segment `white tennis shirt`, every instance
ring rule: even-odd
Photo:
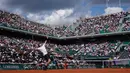
[[[40,47],[37,49],[40,50],[43,54],[44,55],[48,54],[47,49],[46,51],[45,43]]]

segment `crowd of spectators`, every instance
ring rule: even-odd
[[[82,35],[82,34],[87,35],[92,33],[97,34],[104,33],[113,32],[117,32],[120,24],[119,23],[120,19],[124,17],[126,13],[125,12],[121,12],[119,13],[111,14],[107,15],[99,16],[91,18],[87,18],[79,20],[81,21],[80,26],[81,27],[77,27],[77,31]],[[82,29],[82,31],[78,31],[81,30]]]
[[[0,10],[0,23],[1,23],[0,25],[3,26],[9,27],[21,30],[23,30],[34,33],[50,36],[58,37],[62,37],[79,36],[90,35],[95,34],[108,33],[112,32],[116,32],[120,29],[121,25],[120,23],[123,23],[120,21],[130,13],[127,12],[122,12],[106,15],[99,16],[88,18],[81,18],[77,20],[77,21],[72,24],[68,26],[66,25],[54,27],[52,27],[49,25],[41,24],[31,21],[25,19],[18,15],[14,14],[4,11]],[[123,28],[124,31],[128,31],[129,29],[129,25],[128,23],[126,24],[125,25],[126,28]]]
[[[42,46],[43,42],[41,41],[37,41],[30,39],[25,39],[13,37],[9,37],[2,35],[0,35],[0,62],[15,62],[13,63],[17,62],[24,63],[22,62],[26,63],[35,62],[33,61],[37,62],[41,62],[42,60],[42,58],[40,56],[40,52],[33,49],[39,48],[38,47]],[[72,57],[74,58],[78,56],[80,57],[81,55],[88,56],[98,56],[96,57],[103,56],[110,56],[112,54],[121,51],[118,48],[118,46],[122,43],[119,41],[115,41],[109,42],[111,41],[106,41],[106,42],[90,43],[79,44],[77,43],[78,44],[64,45],[60,45],[49,43],[46,44],[46,47],[49,53],[53,54],[55,57],[59,57],[66,58],[68,56]]]
[[[124,22],[122,31],[130,31],[130,23],[125,23]]]
[[[113,42],[105,41],[107,42],[93,43],[80,44],[66,45],[62,45],[64,46],[58,45],[58,48],[64,50],[62,51],[67,51],[67,53],[71,54],[69,55],[73,54],[73,56],[78,56],[82,55],[89,56],[99,56],[97,57],[104,56],[108,56],[113,53],[119,52],[119,50],[117,50],[117,47],[122,43],[119,41],[114,41],[114,44]]]
[[[128,14],[126,18],[124,20],[123,26],[122,30],[125,31],[130,31],[130,14]]]
[[[23,18],[22,17],[15,14],[10,13],[5,11],[1,11],[0,9],[0,23],[5,23],[0,25],[2,25],[7,27],[16,28],[14,29],[24,30],[30,32],[41,34],[51,36],[55,36],[53,34],[53,30],[50,26],[44,25],[30,21],[27,20]]]

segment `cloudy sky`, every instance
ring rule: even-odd
[[[71,24],[77,19],[79,19],[79,17],[89,17],[99,15],[108,14],[117,12],[130,10],[130,5],[129,7],[130,1],[130,0],[0,0],[0,9],[8,11],[12,13],[14,13],[18,14],[27,19],[41,23],[43,23],[52,25],[56,25]]]

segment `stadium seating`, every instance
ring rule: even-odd
[[[32,49],[35,49],[41,46],[43,42],[36,41],[31,39],[23,39],[11,37],[0,35],[0,55],[1,53],[0,58],[1,58],[0,62],[21,62],[28,63],[35,62],[35,60],[37,64],[37,62],[41,62],[42,59],[40,57],[41,55],[39,51],[35,51]],[[120,52],[121,49],[119,49],[121,44],[122,43],[128,46],[128,45],[130,42],[124,41],[126,42],[122,42],[117,40],[118,41],[110,41],[95,43],[78,44],[66,45],[58,45],[50,43],[47,43],[46,46],[47,50],[51,52],[52,49],[54,51],[56,55],[54,56],[66,57],[66,55],[68,55],[72,57],[80,57],[82,56],[86,58],[87,57],[106,57],[104,56],[109,57],[107,56],[112,57],[114,56],[116,52]],[[24,56],[23,54],[27,54],[29,56]],[[18,55],[15,57],[14,56],[14,55]],[[19,57],[17,58],[16,58],[17,56]]]
[[[129,31],[130,29],[129,22],[128,22],[130,17],[130,13],[126,12],[122,12],[106,15],[99,16],[88,18],[81,18],[72,24],[68,26],[66,25],[53,27],[48,25],[42,24],[41,24],[27,20],[26,20],[20,16],[4,11],[1,10],[0,13],[0,24],[1,22],[0,26],[2,26],[15,29],[22,30],[29,32],[45,35],[49,36],[58,37],[63,37],[80,36],[89,35],[98,34],[102,34],[115,32],[119,32],[119,30],[125,31]]]

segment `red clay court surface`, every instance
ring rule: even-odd
[[[0,73],[130,73],[130,69],[66,69],[62,70],[45,70],[47,71],[41,70],[0,70]]]

